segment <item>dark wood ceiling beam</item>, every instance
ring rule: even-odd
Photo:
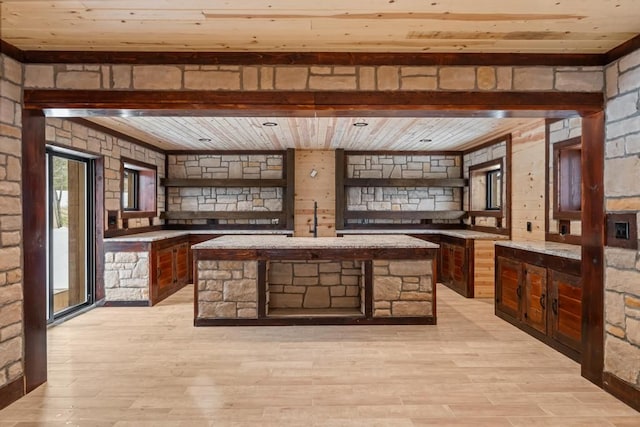
[[[516,112],[518,117],[561,117],[578,114],[584,115],[602,110],[604,103],[603,93],[573,92],[430,92],[413,91],[381,92],[370,91],[356,92],[311,92],[279,91],[257,92],[226,91],[212,92],[184,91],[111,91],[89,90],[24,90],[24,104],[26,109],[44,110],[48,116],[60,117],[166,115],[205,116],[371,116],[384,117],[391,116],[428,117],[441,115],[467,117],[511,117]]]

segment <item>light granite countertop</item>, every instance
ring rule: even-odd
[[[497,242],[496,245],[529,251],[539,253],[572,259],[581,260],[581,246],[565,244],[561,243],[549,242],[519,241],[508,241],[504,242]]]
[[[379,248],[416,248],[438,249],[438,245],[405,235],[366,235],[338,237],[291,237],[272,235],[264,235],[260,236],[224,236],[191,246],[193,250],[202,249],[356,249]]]
[[[205,235],[209,234],[213,236],[224,235],[290,235],[293,233],[289,230],[218,230],[206,229],[204,230],[165,230],[141,233],[118,237],[108,238],[103,239],[106,242],[153,242],[166,239],[184,236],[192,234]]]
[[[384,229],[382,230],[337,230],[337,233],[345,235],[366,235],[373,234],[382,235],[411,234],[416,235],[421,234],[426,235],[433,234],[437,234],[459,238],[478,240],[509,240],[508,236],[504,235],[482,232],[471,230],[441,229]]]

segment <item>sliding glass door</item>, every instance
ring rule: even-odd
[[[47,150],[48,217],[48,311],[47,315],[49,322],[69,314],[82,307],[93,303],[93,264],[93,234],[90,230],[94,229],[93,201],[93,164],[92,160],[70,154]]]

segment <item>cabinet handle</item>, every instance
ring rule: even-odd
[[[539,299],[540,305],[544,311],[546,308],[546,295],[544,294],[542,294]]]
[[[521,287],[522,286],[518,286],[516,290],[516,291],[517,296],[520,300],[522,292]]]
[[[555,315],[559,314],[558,313],[558,299],[556,298],[554,298],[552,302],[552,310]]]

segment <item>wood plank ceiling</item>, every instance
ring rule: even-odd
[[[311,2],[284,0],[263,1],[259,0],[227,1],[192,0],[6,0],[1,2],[0,38],[23,50],[170,51],[252,51],[447,52],[604,53],[640,33],[640,8],[637,0],[367,0],[360,1],[326,0]]]
[[[366,0],[359,1],[329,0],[310,2],[286,0],[253,0],[231,1],[191,0],[0,0],[0,38],[23,50],[107,51],[306,52],[399,52],[562,53],[605,53],[640,33],[640,8],[637,0]],[[269,118],[142,117],[138,118],[92,118],[97,122],[165,149],[271,149],[294,148],[385,150],[440,150],[463,149],[504,133],[524,122],[516,119],[392,118]],[[369,123],[365,128],[352,126],[359,121]],[[276,122],[279,126],[265,127],[263,122]]]
[[[507,133],[514,128],[527,123],[529,119],[457,118],[392,118],[282,117],[161,117],[95,118],[89,120],[134,137],[166,150],[264,150],[294,148],[302,149],[393,150],[461,150]],[[272,122],[275,126],[264,125]]]

